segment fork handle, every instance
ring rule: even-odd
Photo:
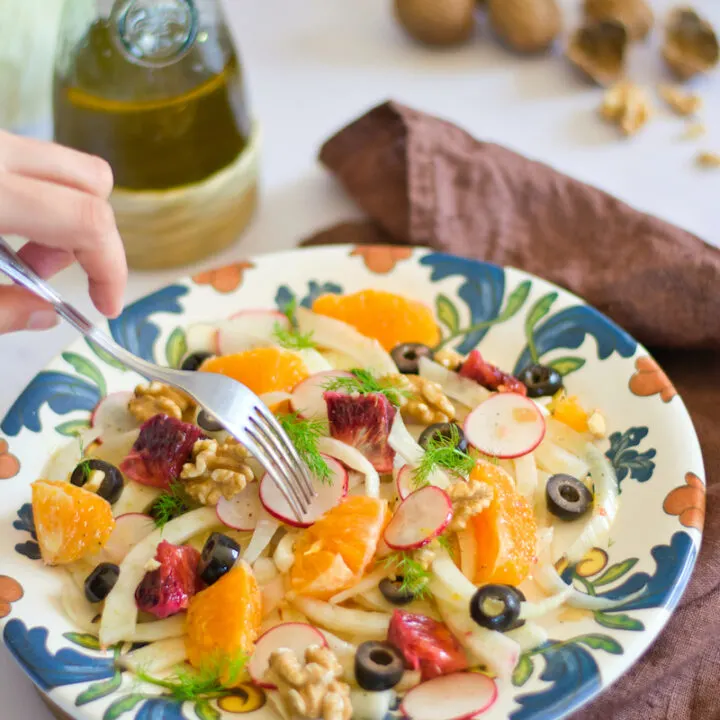
[[[100,347],[110,356],[149,380],[156,380],[172,384],[176,382],[158,366],[147,362],[126,350],[116,343],[107,335],[94,326],[84,315],[63,300],[61,296],[47,283],[36,274],[15,252],[4,238],[0,235],[0,270],[16,283],[52,304],[58,314],[88,339]]]

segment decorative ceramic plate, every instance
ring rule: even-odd
[[[318,294],[350,292],[370,287],[398,292],[432,305],[451,344],[464,354],[479,344],[484,357],[514,373],[538,359],[563,373],[568,390],[580,396],[586,406],[602,408],[609,430],[603,448],[616,471],[621,493],[620,511],[606,548],[593,550],[572,569],[565,569],[564,579],[585,593],[619,600],[611,609],[595,612],[564,609],[547,624],[550,641],[522,656],[511,679],[500,683],[497,703],[482,717],[527,720],[562,718],[589,701],[633,665],[661,631],[687,583],[699,548],[704,512],[703,464],[697,439],[687,411],[665,374],[634,339],[578,298],[527,273],[419,249],[379,247],[334,247],[263,256],[175,283],[134,302],[108,327],[116,342],[149,361],[177,366],[186,350],[185,326],[226,316],[244,307],[284,306],[292,296],[307,307]],[[269,706],[237,695],[219,702],[179,703],[169,696],[144,694],[130,676],[114,668],[112,653],[100,652],[96,637],[76,632],[59,608],[60,572],[43,566],[34,536],[29,484],[40,476],[47,458],[77,430],[88,426],[91,411],[105,394],[133,388],[138,379],[80,340],[43,370],[26,387],[0,424],[0,473],[3,501],[0,513],[0,604],[4,641],[33,682],[73,718],[161,720],[229,718],[242,713],[255,720],[275,717]]]

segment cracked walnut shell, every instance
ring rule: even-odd
[[[643,89],[628,81],[621,81],[606,91],[600,110],[602,116],[607,120],[617,124],[626,137],[637,133],[648,121],[652,114],[652,107],[648,95]]]
[[[517,51],[525,53],[533,53],[547,50],[554,42],[562,30],[562,16],[557,0],[487,0],[489,19],[494,31],[508,46]]]
[[[216,505],[222,497],[230,499],[244,489],[254,478],[254,473],[246,461],[249,455],[246,449],[232,438],[222,443],[212,439],[200,439],[193,445],[192,460],[184,465],[180,475],[180,480],[187,495],[203,505]]]
[[[290,717],[308,720],[350,720],[352,713],[349,685],[339,680],[343,671],[342,667],[334,653],[329,648],[318,646],[309,646],[305,652],[304,663],[299,659],[293,650],[285,648],[278,649],[270,655],[268,675],[276,685],[281,699]]]
[[[584,12],[587,19],[591,21],[613,20],[621,22],[627,28],[630,40],[644,40],[650,32],[654,23],[654,16],[651,8],[647,0],[584,0]]]
[[[611,85],[623,77],[625,70],[626,54],[629,41],[628,31],[622,23],[611,19],[585,25],[576,31],[570,41],[566,54],[569,61],[596,83],[603,86]]]
[[[139,422],[144,422],[159,414],[163,414],[178,420],[189,422],[194,418],[196,405],[192,399],[180,391],[162,383],[153,381],[146,385],[138,385],[135,389],[133,397],[128,401],[128,410]]]
[[[686,80],[696,75],[707,72],[717,65],[720,58],[720,51],[717,36],[711,24],[689,8],[679,8],[672,11],[667,22],[665,41],[663,48],[663,56],[667,64],[680,79]]]

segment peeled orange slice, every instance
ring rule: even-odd
[[[351,496],[329,511],[302,533],[295,546],[295,560],[290,572],[291,587],[297,594],[310,596],[320,599],[327,599],[357,582],[363,575],[371,562],[386,523],[387,508],[385,500],[363,496]]]
[[[50,565],[70,563],[99,551],[107,541],[115,526],[110,504],[103,498],[94,493],[64,481],[39,480],[32,484],[32,504],[34,523],[42,557],[45,563]]]
[[[230,355],[219,356],[206,360],[201,367],[201,371],[222,374],[241,382],[258,395],[278,391],[290,391],[301,381],[308,377],[309,373],[302,359],[291,351],[273,347],[271,348],[257,348]]]
[[[390,292],[375,290],[364,290],[353,294],[345,295],[326,294],[317,298],[311,307],[314,312],[340,320],[354,327],[365,336],[377,339],[387,351],[402,343],[415,342],[433,346],[439,342],[440,334],[431,309],[424,304]]]

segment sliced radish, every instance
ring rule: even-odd
[[[323,395],[330,383],[335,379],[341,377],[352,377],[350,373],[343,371],[331,370],[317,373],[300,382],[294,389],[290,400],[293,410],[306,418],[314,417],[319,418],[327,418],[327,407]]]
[[[210,352],[219,354],[218,341],[219,330],[217,324],[200,323],[196,323],[187,327],[186,332],[186,340],[189,353],[200,352]]]
[[[262,345],[273,344],[275,330],[278,325],[284,329],[289,329],[290,323],[287,317],[279,311],[258,309],[241,311],[219,325],[218,342],[218,350],[220,354],[225,355],[241,352]]]
[[[156,525],[152,517],[141,513],[129,513],[116,517],[115,526],[103,549],[103,553],[107,557],[108,561],[119,565],[132,548],[156,529]]]
[[[532,452],[541,442],[545,433],[545,421],[533,400],[514,393],[497,393],[479,405],[467,416],[464,425],[464,431],[468,442],[485,454],[501,458],[517,458]]]
[[[126,433],[138,427],[138,422],[128,409],[128,403],[133,396],[133,392],[123,391],[109,394],[100,401],[91,414],[90,422],[92,427],[97,429],[100,435]]]
[[[452,518],[452,504],[449,497],[445,491],[437,487],[428,485],[413,492],[400,504],[384,531],[384,538],[389,547],[396,549],[415,549],[423,546],[442,533]]]
[[[487,711],[495,703],[498,694],[496,683],[486,675],[474,672],[462,672],[438,677],[417,686],[409,691],[402,701],[400,709],[403,714],[412,720],[467,720]]]
[[[296,622],[278,624],[263,634],[256,642],[254,651],[248,665],[248,671],[254,683],[262,687],[272,689],[277,687],[266,679],[266,674],[269,668],[269,659],[272,653],[279,649],[291,649],[301,661],[304,660],[306,648],[313,646],[327,647],[326,639],[321,632],[309,624]]]
[[[416,489],[413,477],[413,469],[409,464],[405,464],[396,472],[396,484],[398,494],[401,500],[404,500]]]
[[[259,495],[260,501],[267,512],[278,520],[295,527],[309,527],[326,512],[337,505],[341,499],[347,495],[348,489],[348,474],[344,467],[338,462],[329,456],[323,455],[331,473],[329,481],[325,482],[313,476],[313,486],[315,494],[310,503],[308,510],[304,513],[301,522],[296,518],[291,508],[283,495],[271,478],[266,473],[261,480],[259,488]]]
[[[250,531],[254,530],[262,513],[263,509],[259,496],[259,489],[257,481],[249,484],[239,493],[231,499],[221,498],[216,507],[216,511],[219,519],[223,524],[236,530],[245,531]]]

